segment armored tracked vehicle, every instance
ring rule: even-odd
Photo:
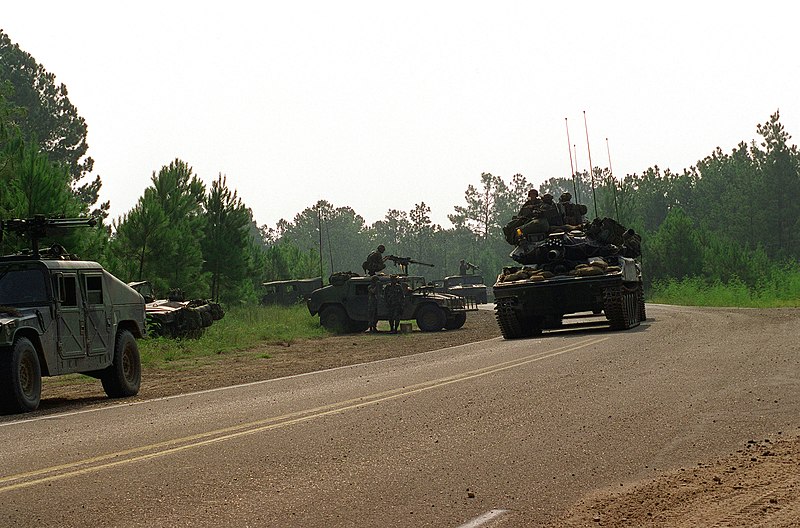
[[[329,285],[314,291],[307,302],[308,309],[312,316],[319,314],[321,325],[332,332],[347,333],[363,332],[369,327],[368,312],[368,288],[372,277],[348,273],[331,275]],[[434,292],[432,287],[427,285],[423,277],[400,275],[399,280],[405,287],[405,301],[401,320],[415,319],[419,329],[425,332],[438,331],[444,329],[451,330],[461,328],[465,323],[468,311],[477,311],[476,303],[459,296]],[[379,296],[377,309],[379,320],[388,320],[388,309],[382,296]],[[382,286],[389,283],[390,277],[386,275],[377,275]]]
[[[586,312],[590,315],[604,314],[612,329],[622,330],[636,326],[646,318],[640,266],[636,259],[640,254],[640,237],[608,217],[585,224],[568,232],[561,230],[525,234],[523,229],[518,230],[515,248],[510,257],[523,265],[504,268],[493,287],[497,322],[505,339],[526,337],[541,334],[544,329],[560,328],[564,315]]]
[[[71,373],[81,373],[100,379],[107,395],[114,398],[132,396],[138,393],[141,377],[140,357],[136,339],[145,336],[145,304],[142,296],[105,270],[96,262],[78,260],[57,244],[40,253],[38,239],[73,227],[94,225],[94,219],[51,219],[37,217],[29,219],[0,222],[0,235],[4,230],[31,237],[33,251],[0,258],[0,413],[15,413],[35,410],[40,403],[42,376],[54,376]]]
[[[148,330],[154,336],[173,338],[199,338],[213,322],[221,319],[224,315],[224,311],[220,304],[204,299],[185,300],[184,292],[180,289],[171,289],[166,299],[156,299],[151,284],[147,281],[136,281],[127,284],[145,297],[145,307]]]

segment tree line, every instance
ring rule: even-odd
[[[431,208],[422,201],[408,211],[390,209],[383,218],[369,225],[351,206],[336,206],[324,200],[309,205],[290,220],[282,219],[274,226],[258,226],[249,210],[221,173],[208,188],[185,160],[176,159],[156,170],[135,206],[115,221],[108,220],[108,203],[97,203],[102,183],[100,176],[92,176],[92,159],[88,156],[87,125],[69,100],[66,88],[0,30],[0,218],[30,217],[35,214],[74,216],[91,214],[100,219],[101,229],[71,234],[63,245],[83,257],[98,260],[124,281],[149,280],[160,293],[177,286],[193,297],[208,297],[228,302],[255,301],[263,281],[328,275],[337,271],[361,272],[361,263],[378,244],[385,244],[388,253],[433,264],[435,268],[411,268],[410,273],[420,273],[431,279],[457,274],[460,258],[478,265],[489,285],[503,266],[514,264],[500,228],[516,214],[532,184],[520,173],[507,178],[484,171],[464,192],[463,199],[448,216],[449,228],[431,221]],[[543,182],[537,189],[558,198],[565,191],[589,208],[588,218],[609,216],[642,234],[644,275],[648,286],[659,281],[692,277],[712,282],[740,281],[755,288],[777,269],[796,269],[800,251],[800,158],[776,111],[766,122],[755,127],[761,140],[741,143],[728,154],[719,148],[680,174],[654,166],[641,173],[618,178],[605,167]],[[2,240],[0,251],[4,254],[21,249],[23,242],[11,236]]]

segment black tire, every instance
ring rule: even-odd
[[[112,364],[104,370],[101,379],[102,385],[107,395],[111,398],[129,397],[137,394],[139,390],[141,381],[141,366],[138,345],[133,335],[128,330],[120,330],[117,335],[115,343],[114,358]]]
[[[358,333],[365,332],[369,327],[369,321],[355,321],[351,320],[351,322],[349,330],[354,333]]]
[[[39,359],[35,347],[29,339],[24,337],[18,337],[10,348],[0,350],[0,410],[4,413],[18,413],[34,411],[39,406],[41,395],[41,369]]]
[[[205,329],[213,324],[213,318],[209,308],[208,310],[204,310],[200,311],[200,313],[202,321],[202,325]]]
[[[465,323],[467,318],[466,313],[462,312],[454,315],[446,320],[445,329],[449,330],[453,330],[462,328]]]
[[[350,331],[352,321],[347,314],[344,308],[338,305],[331,305],[322,309],[320,313],[320,324],[329,331],[336,333],[345,333]]]
[[[446,315],[442,309],[437,305],[433,304],[424,304],[418,311],[416,317],[417,325],[421,331],[426,332],[438,331],[444,329],[446,322]]]

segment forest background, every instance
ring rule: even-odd
[[[102,180],[92,173],[92,158],[88,155],[87,124],[69,100],[67,88],[0,30],[0,219],[25,218],[38,214],[73,217],[91,214],[99,220],[99,229],[77,231],[59,242],[82,258],[98,261],[124,281],[149,280],[160,293],[179,286],[190,297],[212,298],[227,303],[257,302],[264,281],[329,275],[336,271],[359,271],[367,254],[382,243],[390,254],[433,264],[435,268],[410,269],[430,280],[457,274],[460,258],[477,265],[490,286],[503,266],[514,264],[501,229],[519,209],[532,185],[523,175],[465,174],[465,180],[474,179],[448,217],[451,228],[431,222],[430,209],[422,200],[410,211],[390,209],[383,218],[369,225],[352,207],[320,201],[274,226],[260,226],[222,173],[207,188],[186,160],[175,159],[155,171],[134,208],[116,220],[108,219],[109,203],[97,203]],[[699,292],[712,292],[718,305],[796,305],[800,300],[800,156],[776,112],[754,128],[760,138],[741,142],[727,153],[719,146],[693,166],[676,172],[654,166],[619,179],[605,166],[546,181],[536,188],[557,198],[565,191],[589,208],[588,218],[609,216],[640,233],[643,239],[643,270],[648,298],[676,302],[697,300]],[[0,255],[26,248],[26,241],[6,233],[0,245]]]

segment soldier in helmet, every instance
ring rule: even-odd
[[[459,265],[459,275],[465,275],[471,270],[478,270],[479,267],[469,262],[465,261],[465,259],[461,259]]]
[[[555,205],[553,197],[550,193],[547,193],[541,197],[542,203],[540,210],[540,216],[548,221],[549,226],[561,226],[565,223],[557,206]]]
[[[578,226],[583,224],[583,216],[587,211],[586,205],[571,203],[571,194],[568,192],[564,192],[559,198],[559,202],[558,206],[564,219],[564,223],[571,226]]]
[[[527,199],[524,203],[519,212],[517,216],[520,217],[530,218],[534,216],[534,212],[542,205],[542,200],[539,196],[539,192],[535,189],[530,189],[528,192]]]
[[[372,332],[378,332],[377,325],[378,319],[377,315],[378,307],[378,300],[382,292],[382,288],[379,279],[378,275],[372,275],[369,287],[368,288],[368,309],[369,331]]]
[[[390,327],[390,333],[396,334],[398,330],[401,316],[405,299],[405,290],[402,284],[398,280],[398,276],[393,274],[390,278],[390,284],[384,288],[384,296],[388,311],[388,315]]]
[[[369,275],[371,276],[384,269],[386,266],[385,261],[388,259],[382,255],[385,251],[385,246],[381,244],[377,248],[377,249],[369,254],[366,260],[362,265],[363,270]]]

